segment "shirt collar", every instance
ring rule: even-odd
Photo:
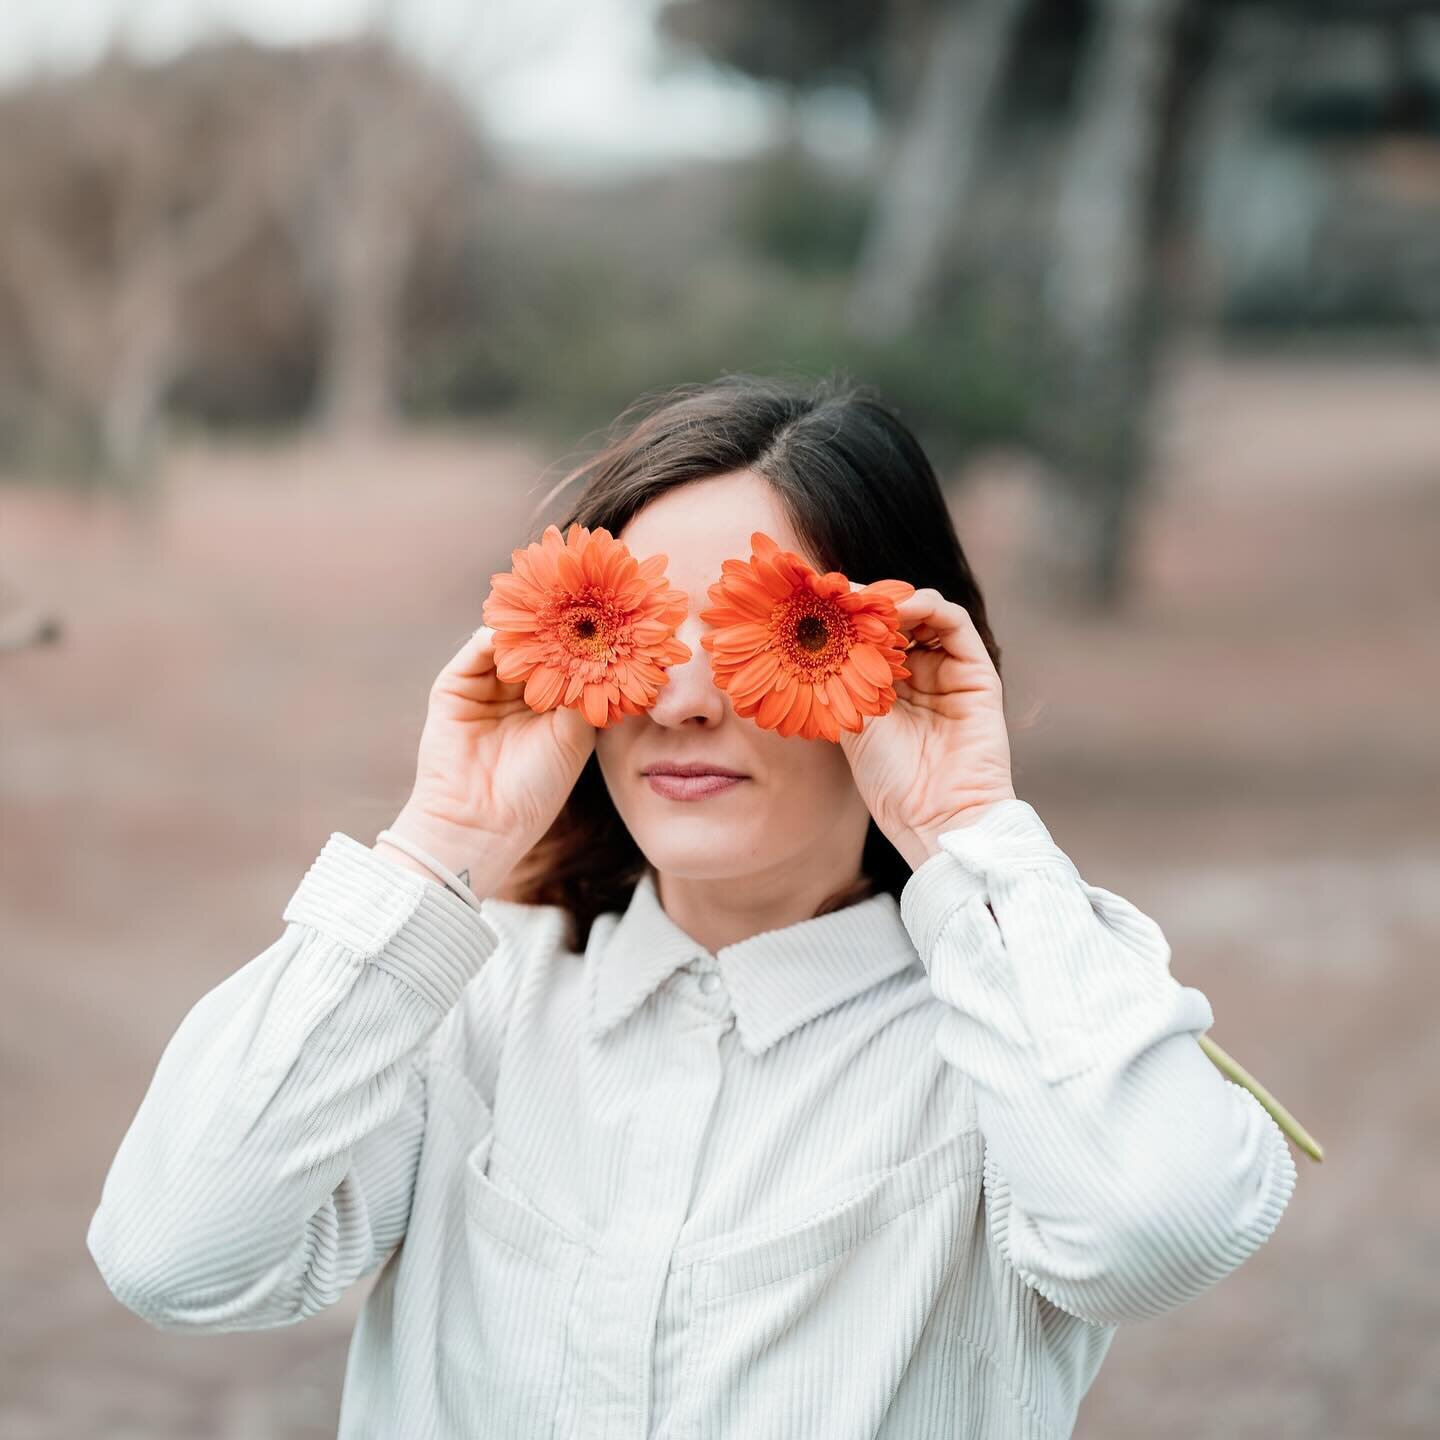
[[[735,1011],[737,1032],[744,1049],[756,1055],[799,1026],[850,999],[920,960],[892,893],[883,890],[843,908],[760,933],[710,952],[683,930],[662,908],[653,870],[646,867],[620,919],[597,945],[591,999],[591,1033],[601,1035],[630,1016],[672,973],[692,960],[708,958],[715,964]]]

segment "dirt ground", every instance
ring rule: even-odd
[[[1440,375],[1421,366],[1248,361],[1179,357],[1166,406],[1157,487],[1139,528],[1136,597],[1123,615],[1101,620],[1045,598],[1032,476],[1018,457],[990,456],[956,492],[955,511],[1002,644],[1019,794],[1034,803],[1087,878],[1126,895],[1161,922],[1173,947],[1172,973],[1212,999],[1215,1040],[1252,1069],[1327,1146],[1323,1166],[1300,1156],[1297,1191],[1276,1234],[1244,1268],[1170,1316],[1122,1331],[1080,1414],[1081,1440],[1151,1437],[1415,1437],[1440,1433],[1440,1097],[1432,1037],[1440,979]],[[0,484],[0,570],[63,618],[61,644],[0,656],[0,1174],[0,1433],[9,1440],[307,1439],[333,1435],[347,1341],[369,1282],[331,1311],[283,1332],[196,1338],[153,1331],[110,1297],[83,1243],[105,1171],[173,1030],[193,1002],[275,938],[285,901],[332,829],[370,841],[405,800],[430,678],[476,624],[490,574],[525,540],[531,507],[557,476],[549,457],[501,434],[412,434],[362,446],[315,442],[177,450],[148,506]]]

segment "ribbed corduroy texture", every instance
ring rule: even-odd
[[[1250,1094],[1221,1076],[1194,1041],[1213,1019],[1204,994],[1174,981],[1160,928],[1123,898],[1084,882],[1026,801],[1008,800],[946,835],[904,889],[707,953],[666,916],[647,873],[624,913],[599,919],[583,957],[564,950],[560,910],[488,900],[482,917],[446,890],[335,832],[284,909],[285,933],[193,1007],[171,1041],[108,1174],[87,1242],[114,1295],[157,1327],[202,1331],[256,1329],[300,1321],[378,1269],[351,1345],[341,1402],[342,1440],[425,1437],[909,1440],[1053,1440],[1066,1436],[1119,1324],[1153,1317],[1203,1292],[1264,1244],[1288,1202],[1297,1173],[1283,1134]]]

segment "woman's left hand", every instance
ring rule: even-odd
[[[858,787],[876,823],[914,869],[938,852],[937,835],[978,819],[986,806],[1014,796],[1008,735],[1003,712],[1001,680],[968,611],[933,588],[921,588],[897,604],[897,629],[938,648],[911,647],[904,658],[911,677],[893,682],[898,699],[886,715],[867,718],[859,734],[842,728],[840,743],[849,760]]]

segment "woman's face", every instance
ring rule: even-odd
[[[636,514],[618,535],[638,559],[663,552],[669,582],[689,595],[690,606],[677,634],[691,649],[691,659],[671,667],[654,706],[596,733],[597,759],[614,805],[644,855],[660,873],[695,879],[745,879],[798,886],[805,891],[846,883],[858,873],[869,816],[840,745],[824,739],[785,738],[735,714],[728,697],[714,682],[710,654],[699,641],[709,628],[698,615],[712,604],[707,588],[721,578],[725,558],[749,558],[751,532],[761,529],[786,548],[817,564],[789,523],[770,484],[747,469],[690,483],[666,492]],[[739,783],[700,799],[675,799],[656,792],[644,773],[649,766],[665,761],[713,763],[745,775]]]

